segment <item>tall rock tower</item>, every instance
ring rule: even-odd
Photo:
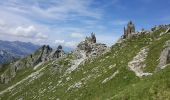
[[[127,38],[131,37],[134,32],[135,34],[135,26],[132,22],[131,20],[127,25],[127,29],[125,26],[124,29],[124,33],[123,38]]]
[[[92,43],[96,43],[96,38],[95,33],[91,33],[91,39]]]

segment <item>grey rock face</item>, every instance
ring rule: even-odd
[[[133,21],[130,21],[127,26],[127,28],[124,27],[124,33],[123,38],[127,38],[131,37],[132,34],[135,33],[135,25],[131,22]]]
[[[96,38],[94,32],[93,34],[92,32],[91,37],[86,37],[85,41],[80,42],[78,46],[77,45],[77,50],[84,50],[86,52],[86,56],[89,57],[94,57],[100,55],[105,51],[107,51],[105,50],[109,48],[105,45],[107,44],[97,43],[96,42]]]
[[[71,73],[72,72],[78,69],[78,67],[80,67],[79,65],[83,64],[82,65],[87,61],[103,54],[107,51],[108,47],[104,44],[98,43],[96,43],[96,37],[95,40],[93,37],[95,37],[94,34],[90,36],[92,37],[88,37],[87,39],[87,36],[85,40],[79,43],[76,49],[72,52],[73,56],[73,57],[69,63],[70,63],[70,67],[68,68],[64,74],[64,76]],[[94,40],[93,42],[93,38]]]
[[[18,70],[19,70],[30,67],[35,67],[37,65],[46,61],[53,60],[57,59],[65,55],[64,51],[62,50],[62,46],[60,46],[56,49],[58,50],[54,50],[48,45],[44,45],[34,53],[26,57],[15,62],[10,64],[10,73],[12,77],[15,77],[16,74]],[[11,78],[6,78],[7,76],[4,78],[4,76],[2,76],[3,83],[5,83],[9,79]],[[5,72],[4,75],[6,74]]]
[[[45,45],[41,48],[40,49],[40,56],[39,54],[38,59],[35,60],[35,64],[37,64],[41,62],[43,62],[49,60],[48,56],[51,54],[52,50],[51,46],[50,48],[49,45]],[[34,58],[34,57],[33,56],[33,58]]]
[[[169,33],[170,32],[170,28],[168,28],[165,33]]]
[[[166,49],[162,49],[164,50],[162,51],[159,59],[160,59],[160,61],[157,67],[156,71],[160,71],[158,70],[163,69],[165,68],[167,64],[170,64],[170,40],[168,41],[167,41],[164,47]]]
[[[65,54],[65,52],[63,50],[61,45],[59,45],[57,49],[58,50],[55,50],[51,53],[50,58],[51,59],[53,60],[56,59],[63,57]]]
[[[147,73],[142,70],[142,69],[146,67],[146,64],[145,66],[144,62],[147,56],[149,49],[145,47],[141,49],[139,53],[138,51],[138,53],[133,59],[133,60],[128,63],[128,67],[129,67],[131,71],[135,72],[136,76],[141,77],[145,76],[152,75],[152,73]]]
[[[6,84],[10,81],[10,79],[8,75],[5,74],[7,73],[3,74],[0,76],[0,79],[1,83]]]

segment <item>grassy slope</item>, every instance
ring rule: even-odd
[[[63,72],[67,69],[67,66],[69,59],[65,59],[59,62],[54,62],[56,63],[64,65],[62,69],[62,73],[59,73],[59,71],[53,71],[53,65],[55,65],[50,62],[46,70],[43,71],[44,74],[39,78],[33,81],[29,80],[20,85],[15,88],[10,92],[8,92],[1,96],[1,99],[5,100],[8,99],[17,99],[21,98],[26,99],[35,99],[35,100],[39,99],[43,100],[50,99],[55,99],[59,98],[62,100],[71,100],[76,98],[78,99],[89,100],[118,99],[118,100],[123,99],[123,100],[130,99],[134,100],[143,99],[157,99],[161,100],[170,98],[170,81],[169,77],[170,75],[170,71],[169,73],[170,68],[168,67],[162,71],[151,76],[145,77],[141,79],[135,76],[134,72],[130,71],[127,65],[130,60],[132,60],[135,55],[139,52],[142,47],[149,47],[149,54],[145,62],[147,66],[144,70],[148,73],[148,71],[153,72],[158,63],[157,60],[159,56],[165,42],[170,38],[170,34],[163,35],[158,41],[158,36],[161,32],[166,30],[159,30],[150,35],[149,34],[127,40],[120,44],[115,44],[112,48],[111,52],[108,53],[97,58],[92,60],[86,61],[84,65],[79,66],[77,70],[68,75],[63,76]],[[120,72],[112,79],[106,83],[102,85],[102,81],[118,70]],[[82,84],[80,88],[73,88],[69,90],[67,89],[73,84],[81,82]],[[108,67],[115,64],[115,67],[111,68]],[[67,80],[69,76],[72,80]],[[62,79],[62,81],[59,85],[59,83]]]

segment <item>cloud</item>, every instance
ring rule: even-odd
[[[72,48],[76,48],[76,47],[78,44],[79,43],[75,41],[71,41],[59,40],[55,40],[55,44],[64,46],[65,47]]]
[[[30,26],[26,27],[19,26],[13,29],[10,30],[12,31],[8,34],[10,34],[23,37],[33,37],[34,34],[36,30],[34,26]]]
[[[24,27],[22,26],[12,27],[4,24],[4,26],[2,27],[0,27],[0,31],[1,33],[0,34],[6,35],[9,36],[9,35],[17,37],[29,38],[42,39],[46,39],[48,36],[40,32],[39,33],[35,26],[31,25],[31,26]]]
[[[0,27],[4,27],[5,26],[5,22],[2,20],[0,20]]]
[[[73,38],[83,38],[85,36],[83,34],[79,33],[71,33],[70,37],[71,36]]]
[[[71,41],[67,42],[63,45],[70,48],[76,48],[76,47],[78,44],[79,43],[74,41]]]
[[[43,39],[47,39],[48,37],[48,36],[42,33],[36,33],[35,38]]]
[[[101,34],[107,33],[108,29],[106,28],[107,24],[102,22],[103,20],[104,9],[102,9],[103,4],[98,6],[93,4],[97,2],[101,2],[102,1],[86,0],[4,0],[6,1],[1,0],[0,5],[0,36],[1,34],[0,39],[2,39],[2,33],[6,39],[7,41],[9,34],[11,40],[27,41],[37,43],[37,42],[41,44],[49,44],[54,46],[56,44],[61,44],[68,47],[75,48],[78,43],[83,39],[83,37],[89,33],[94,32]],[[120,22],[116,24],[120,24],[122,22]],[[106,2],[109,3],[111,2]]]
[[[2,1],[1,5],[1,9],[4,9],[8,11],[13,12],[20,14],[23,14],[30,17],[34,17],[34,18],[38,16],[38,18],[41,18],[53,20],[66,20],[75,19],[76,15],[78,17],[86,17],[97,18],[97,19],[101,18],[102,15],[101,12],[103,10],[96,8],[91,9],[91,5],[93,1],[94,0],[59,0],[55,1],[53,0],[47,1],[43,0],[28,0],[30,1],[21,0],[9,1],[11,0],[4,2]]]
[[[63,40],[55,40],[55,44],[64,44],[66,42]]]

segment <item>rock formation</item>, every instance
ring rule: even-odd
[[[61,57],[64,56],[65,53],[64,52],[61,45],[59,45],[57,49],[57,50],[54,51],[51,55],[50,59],[56,59]]]
[[[135,72],[136,76],[140,77],[145,76],[152,75],[152,73],[147,73],[142,70],[145,66],[146,68],[146,64],[144,64],[146,58],[148,54],[149,49],[145,47],[143,48],[142,48],[138,54],[133,58],[133,60],[128,63],[128,67],[131,68],[129,69]]]
[[[64,75],[68,74],[75,70],[79,67],[79,65],[84,63],[85,61],[90,59],[101,55],[106,52],[108,51],[106,50],[110,50],[109,47],[108,48],[105,44],[97,43],[96,42],[96,37],[94,33],[93,34],[92,32],[91,37],[86,37],[84,41],[80,42],[77,47],[72,53],[73,55],[73,59],[71,59],[70,64],[72,66],[67,69],[65,74]]]
[[[91,37],[86,37],[85,41],[89,43],[96,43],[96,38],[95,33],[92,32],[91,35]]]
[[[164,46],[163,52],[162,50],[159,60],[160,58],[159,62],[160,61],[157,67],[156,71],[160,71],[158,70],[163,69],[169,64],[170,64],[170,40],[169,41],[168,40]]]
[[[65,54],[63,50],[62,51],[62,47],[60,44],[56,50],[54,50],[48,45],[44,45],[40,48],[34,53],[29,56],[24,58],[12,63],[8,66],[10,66],[10,69],[7,71],[11,73],[10,74],[10,76],[15,77],[16,74],[18,70],[19,70],[30,67],[35,67],[37,65],[46,61],[54,60],[60,58]],[[8,77],[9,73],[7,76],[5,71],[1,76],[1,83],[8,83],[8,82],[10,79],[10,77]]]
[[[123,38],[127,38],[131,37],[134,32],[135,34],[135,26],[132,22],[131,20],[127,25],[127,29],[125,26],[124,29],[124,33]]]
[[[94,33],[91,33],[91,37],[86,37],[85,40],[79,43],[76,50],[84,50],[86,52],[86,56],[90,56],[88,57],[93,56],[97,56],[103,53],[107,48],[106,44],[96,43],[96,37]]]
[[[6,84],[10,81],[10,80],[9,76],[5,73],[6,74],[2,74],[0,77],[0,79],[1,83]]]
[[[38,63],[40,63],[40,62],[45,62],[45,61],[49,60],[49,57],[48,56],[51,54],[52,50],[54,50],[49,45],[45,45],[40,48],[39,51],[36,52],[39,53],[40,55],[37,55],[37,57],[35,58],[35,57],[32,57],[32,54],[31,57],[34,63],[34,65],[33,66],[37,65]],[[35,55],[36,56],[36,55]],[[37,59],[36,59],[37,58]]]

